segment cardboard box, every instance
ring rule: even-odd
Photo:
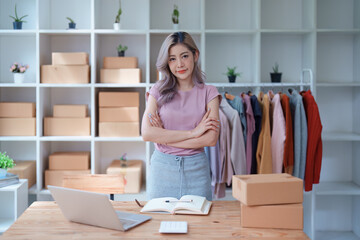
[[[0,118],[0,136],[35,136],[36,134],[36,118]]]
[[[138,107],[139,105],[139,92],[99,92],[99,107]]]
[[[141,188],[142,174],[142,165],[143,161],[139,160],[127,160],[127,167],[122,167],[121,165],[121,161],[119,160],[114,160],[107,169],[106,172],[107,174],[118,175],[123,175],[125,178],[125,185],[124,192],[127,193],[139,193]]]
[[[90,169],[90,152],[56,152],[50,155],[49,156],[49,170],[86,170]]]
[[[36,107],[34,102],[0,102],[0,118],[32,118],[36,116]]]
[[[139,123],[137,122],[100,122],[99,125],[99,136],[102,137],[139,137]]]
[[[13,168],[6,170],[10,173],[12,173],[18,175],[20,179],[28,179],[28,189],[36,183],[36,161],[16,161],[15,164],[14,168]]]
[[[63,65],[42,65],[41,68],[41,83],[46,83],[69,84],[85,84],[90,82],[90,67],[87,65],[72,65],[67,66]]]
[[[77,175],[71,174],[73,175],[63,175],[63,186],[69,188],[77,189],[81,190],[107,194],[124,194],[124,189],[125,177],[121,175],[94,174]]]
[[[99,122],[139,122],[139,108],[137,107],[114,107],[104,108],[100,107],[99,110]]]
[[[292,176],[288,174],[256,174],[252,175],[234,175],[232,179],[233,186],[232,189],[233,197],[237,199],[244,204],[251,206],[256,205],[284,204],[289,203],[302,203],[303,199],[303,181],[300,179]]]
[[[138,68],[138,61],[137,57],[104,57],[103,60],[103,68],[106,69],[113,69],[132,68]]]
[[[277,205],[255,206],[246,206],[245,204],[241,204],[241,227],[267,228],[292,229],[303,229],[303,204],[283,204]]]
[[[130,69],[101,69],[100,72],[100,82],[103,83],[112,83],[131,84],[136,84],[140,83],[141,75],[141,69],[137,68],[132,69],[128,68]]]
[[[54,105],[53,108],[53,117],[57,117],[74,118],[83,118],[87,117],[88,107],[86,104],[84,105]]]
[[[45,170],[45,187],[47,190],[47,185],[59,186],[63,186],[63,180],[64,176],[71,175],[86,174],[90,174],[90,170],[69,170],[65,171],[59,170]]]
[[[90,136],[90,117],[84,118],[61,118],[45,117],[44,120],[44,136]]]
[[[53,52],[52,55],[52,65],[89,65],[89,57],[88,53],[84,52]]]

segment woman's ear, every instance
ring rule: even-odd
[[[195,51],[194,58],[194,62],[197,62],[199,57],[199,51]]]

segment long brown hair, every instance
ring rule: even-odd
[[[182,44],[188,48],[193,54],[195,56],[196,52],[200,54],[200,53],[192,37],[188,33],[184,32],[176,32],[169,35],[164,41],[160,49],[156,64],[157,69],[161,74],[162,79],[160,79],[157,83],[160,95],[160,97],[158,101],[158,105],[161,105],[171,101],[175,95],[177,91],[177,79],[172,73],[168,65],[169,55],[169,49],[177,44]],[[202,87],[204,83],[205,78],[205,74],[201,70],[198,60],[193,64],[195,64],[192,75],[192,80],[194,84]]]

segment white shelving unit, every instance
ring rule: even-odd
[[[12,185],[0,188],[0,210],[1,214],[0,219],[0,235],[7,230],[26,209],[28,206],[28,183],[27,179],[21,179],[19,183]]]
[[[304,194],[305,232],[313,239],[360,239],[360,162],[360,142],[359,110],[360,100],[360,0],[222,0],[122,0],[121,31],[111,30],[118,6],[118,0],[9,0],[0,2],[0,101],[36,101],[37,111],[37,134],[33,137],[0,137],[0,151],[5,150],[17,160],[37,160],[37,184],[30,190],[41,199],[50,199],[49,191],[44,190],[44,171],[48,166],[48,155],[56,151],[91,151],[91,173],[104,173],[106,166],[114,159],[127,152],[129,157],[141,159],[147,163],[154,148],[153,144],[143,142],[141,138],[104,138],[98,136],[97,117],[98,91],[139,91],[142,97],[156,81],[155,63],[160,46],[165,37],[172,32],[171,13],[173,4],[178,4],[180,12],[180,30],[190,32],[200,49],[201,68],[207,73],[207,82],[216,86],[220,90],[236,94],[248,90],[255,91],[272,89],[285,92],[289,87],[311,89],[318,102],[323,126],[323,141],[324,149],[321,182],[313,192]],[[40,65],[51,63],[51,53],[55,51],[84,51],[89,53],[91,69],[91,82],[87,84],[40,84]],[[50,115],[53,104],[88,104],[91,118],[91,137],[43,137],[43,118]],[[116,56],[116,46],[121,43],[129,46],[126,56],[137,56],[142,73],[141,83],[136,85],[100,84],[99,76],[103,56]],[[31,65],[26,75],[27,83],[13,84],[13,78],[8,69],[14,60]],[[12,30],[12,20],[7,16],[13,13],[16,2],[19,15],[30,14],[22,30]],[[236,66],[243,76],[233,84],[229,84],[224,74],[227,66]],[[274,84],[270,82],[269,72],[276,61],[284,75],[282,83]],[[138,195],[118,195],[115,199],[145,198],[146,185]],[[77,22],[77,30],[66,30],[68,15]],[[313,82],[307,76],[302,80],[302,69],[311,69],[314,75]],[[145,98],[140,99],[140,116],[145,110]],[[144,164],[144,180],[146,176],[147,164]],[[19,147],[25,151],[18,152]]]

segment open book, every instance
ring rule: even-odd
[[[154,198],[147,202],[140,212],[166,213],[175,214],[187,214],[204,215],[208,215],[212,202],[206,200],[206,198],[204,197],[193,195],[183,195],[179,200],[175,198],[170,197],[158,198]]]

